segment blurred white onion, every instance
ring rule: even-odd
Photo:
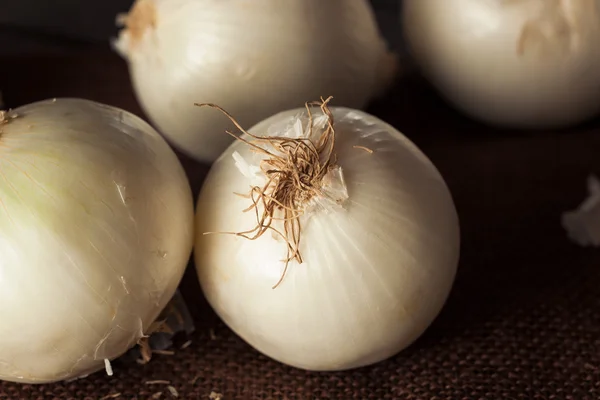
[[[396,57],[388,52],[368,0],[228,0],[137,0],[128,15],[121,15],[118,20],[125,26],[113,46],[127,60],[136,95],[149,118],[175,147],[200,161],[213,162],[225,149],[232,139],[222,133],[231,126],[216,114],[192,106],[196,102],[210,102],[218,104],[232,112],[243,126],[248,127],[277,112],[303,105],[306,98],[317,98],[325,94],[333,94],[339,104],[357,108],[363,107],[390,83],[396,68]]]
[[[581,122],[596,115],[600,109],[600,0],[404,0],[403,5],[403,23],[406,39],[416,61],[435,87],[456,107],[476,119],[501,126],[527,128],[558,128]]]

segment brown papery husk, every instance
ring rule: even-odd
[[[299,248],[302,230],[300,219],[309,201],[316,196],[324,196],[322,190],[324,177],[336,166],[334,117],[327,104],[331,101],[331,97],[317,101],[305,103],[309,121],[309,137],[299,138],[291,138],[279,136],[258,136],[245,131],[229,113],[219,106],[211,103],[195,104],[200,107],[207,106],[218,110],[228,117],[238,130],[252,139],[251,141],[226,130],[229,135],[253,148],[253,150],[266,156],[260,163],[260,168],[268,180],[262,187],[254,186],[246,196],[252,204],[244,211],[254,210],[256,217],[256,225],[253,229],[242,232],[214,232],[225,234],[231,234],[251,240],[256,240],[268,231],[272,231],[284,239],[287,251],[284,270],[274,289],[282,282],[291,261],[303,262]],[[317,141],[313,143],[313,114],[311,110],[317,106],[327,118],[327,125]],[[283,221],[283,232],[272,225],[274,221]]]
[[[156,351],[153,351],[150,345],[149,340],[150,336],[154,333],[163,332],[170,333],[174,333],[169,327],[166,321],[161,320],[157,321],[150,325],[145,334],[138,340],[137,344],[139,347],[141,358],[137,362],[142,365],[149,363],[151,361],[153,353],[158,354],[160,353]]]
[[[136,0],[128,14],[122,14],[118,16],[118,23],[124,26],[127,33],[129,34],[130,40],[129,45],[131,51],[141,40],[145,32],[149,29],[153,29],[156,27],[157,19],[157,15],[156,6],[153,1],[147,0]]]
[[[18,115],[10,110],[6,111],[4,110],[0,110],[0,125],[7,124],[10,120],[18,118]]]

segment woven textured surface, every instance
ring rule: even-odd
[[[406,79],[386,99],[374,104],[369,111],[393,124],[413,140],[425,151],[444,175],[455,198],[462,225],[462,255],[455,287],[441,315],[419,341],[395,358],[368,368],[342,373],[310,373],[283,366],[258,354],[217,321],[203,300],[191,268],[181,287],[199,327],[191,345],[171,356],[157,356],[145,367],[125,360],[113,363],[114,377],[99,373],[76,382],[38,386],[0,383],[0,399],[97,399],[119,392],[122,399],[148,399],[160,391],[163,399],[173,398],[166,385],[172,386],[183,399],[459,399],[599,399],[600,391],[600,250],[582,249],[569,242],[559,222],[561,212],[576,207],[585,196],[585,179],[590,172],[600,173],[600,122],[562,132],[515,133],[495,131],[461,117],[447,107],[418,80]],[[2,89],[9,107],[48,97],[73,96],[90,98],[141,113],[133,97],[124,64],[114,56],[94,53],[73,57],[0,60],[3,74]],[[195,192],[199,187],[207,168],[184,159]],[[170,382],[150,385],[145,382],[162,379]]]

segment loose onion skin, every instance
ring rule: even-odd
[[[248,193],[252,181],[240,172],[233,157],[235,153],[254,166],[265,157],[239,141],[233,143],[213,165],[199,196],[197,207],[195,258],[201,286],[210,304],[227,325],[249,344],[267,356],[297,368],[320,371],[345,370],[373,364],[396,354],[420,336],[440,311],[452,287],[459,255],[459,227],[457,214],[449,191],[442,177],[421,151],[391,126],[363,112],[342,108],[330,108],[335,118],[337,160],[342,169],[348,198],[341,206],[310,211],[303,217],[300,247],[304,263],[291,261],[280,285],[273,289],[285,269],[286,244],[275,234],[269,231],[253,241],[230,234],[203,234],[207,232],[244,232],[256,226],[255,211],[241,212],[251,204],[250,200],[233,193]],[[299,114],[306,123],[306,115],[301,108],[274,115],[249,130],[256,135],[282,136],[283,126],[293,126]]]
[[[513,128],[563,128],[591,118],[600,111],[600,6],[600,0],[404,0],[403,5],[403,22],[405,37],[413,55],[425,75],[449,102],[473,118],[495,125]]]
[[[28,383],[44,383],[79,377],[104,368],[104,359],[114,359],[132,347],[148,329],[175,292],[188,261],[193,243],[193,200],[186,176],[176,156],[162,137],[144,121],[122,110],[82,99],[58,99],[29,104],[8,113],[0,127],[0,253],[0,379]]]
[[[323,93],[331,93],[339,104],[359,108],[383,91],[395,73],[395,58],[388,52],[368,0],[288,0],[284,2],[277,0],[138,0],[127,16],[121,19],[125,26],[114,46],[127,61],[136,96],[149,118],[172,144],[187,155],[206,163],[213,162],[231,142],[231,138],[221,132],[232,127],[219,115],[194,107],[195,102],[212,102],[220,105],[236,115],[236,119],[246,128],[277,112],[302,106],[306,98],[317,98]]]

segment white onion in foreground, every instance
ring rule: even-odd
[[[251,345],[264,354],[286,364],[309,370],[342,370],[368,365],[390,357],[409,345],[422,334],[442,308],[453,283],[459,255],[459,223],[452,199],[444,181],[432,163],[408,140],[391,126],[366,113],[345,108],[331,108],[335,119],[335,150],[340,168],[332,168],[317,188],[325,194],[311,198],[301,219],[301,238],[299,247],[304,262],[291,261],[280,283],[273,288],[285,271],[286,243],[271,230],[254,240],[222,233],[202,234],[208,232],[240,232],[253,229],[257,223],[255,211],[243,212],[252,202],[233,193],[248,193],[251,185],[264,186],[265,176],[258,168],[259,160],[266,158],[238,140],[214,164],[202,189],[197,205],[197,218],[195,259],[202,288],[209,302],[226,324]],[[297,109],[278,114],[256,125],[249,132],[263,136],[306,137],[307,113]],[[323,132],[325,118],[315,111],[315,133]],[[282,221],[277,221],[274,226],[283,232]]]
[[[193,243],[193,198],[184,172],[174,153],[156,131],[139,118],[122,110],[81,99],[58,99],[30,104],[5,114],[0,130],[0,303],[0,380],[41,383],[78,377],[104,368],[106,359],[114,359],[134,345],[147,330],[173,295],[186,267]]]
[[[306,98],[317,98],[323,93],[332,93],[339,104],[360,109],[387,85],[394,73],[395,59],[387,50],[368,0],[227,0],[137,0],[127,16],[121,16],[120,20],[125,26],[115,44],[117,51],[127,60],[136,95],[149,118],[177,148],[200,161],[213,162],[232,141],[223,131],[231,126],[217,114],[192,106],[197,102],[216,103],[229,110],[244,127],[248,127],[277,112],[302,106]]]
[[[529,128],[558,128],[581,122],[600,112],[600,0],[404,0],[403,5],[403,24],[408,44],[416,60],[432,83],[454,105],[469,115],[486,122],[503,126]]]

